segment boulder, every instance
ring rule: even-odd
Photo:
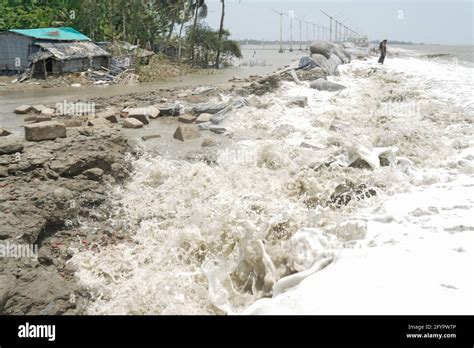
[[[192,123],[198,119],[194,116],[190,115],[183,115],[178,118],[179,123],[180,122],[187,123]]]
[[[28,105],[22,105],[18,107],[13,111],[17,114],[25,114],[29,113],[32,109],[32,107]]]
[[[200,138],[201,136],[199,129],[196,125],[184,125],[178,127],[173,136],[173,138],[182,141],[190,140]]]
[[[210,121],[212,117],[212,114],[206,113],[202,113],[204,114],[200,114],[198,118],[197,116],[196,123],[199,124],[207,122],[211,122]]]
[[[124,120],[123,125],[124,128],[130,128],[134,129],[141,128],[145,125],[142,122],[135,118],[128,118]]]
[[[318,41],[313,43],[310,47],[310,52],[314,54],[320,54],[326,57],[327,58],[329,58],[331,54],[334,47],[334,44],[324,41]]]
[[[12,133],[2,128],[0,128],[0,137],[7,136],[11,134],[12,134]]]
[[[67,137],[66,127],[63,123],[52,121],[48,121],[44,122],[27,125],[25,125],[25,137],[27,141],[34,141],[53,140],[57,138],[63,138]]]
[[[310,87],[321,91],[330,91],[330,92],[334,91],[338,91],[347,88],[344,86],[336,83],[320,78],[310,83]]]

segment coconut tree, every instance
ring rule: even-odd
[[[216,68],[219,68],[220,62],[221,46],[224,28],[225,7],[225,0],[221,0],[222,9],[221,14],[220,26],[219,31],[219,46],[217,51],[216,62]]]

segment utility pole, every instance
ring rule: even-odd
[[[300,46],[299,50],[302,51],[302,20],[301,18],[297,18],[297,19],[299,22],[300,39],[299,42],[300,40]]]
[[[295,16],[294,15],[294,11],[290,10],[288,13],[288,15],[290,19],[290,52],[293,52],[293,20]]]
[[[316,24],[312,22],[311,23],[313,27],[313,42],[316,41]]]
[[[277,11],[278,10],[273,9],[273,11],[280,15],[280,48],[279,53],[283,53],[284,52],[283,49],[283,14],[285,13],[281,12]]]
[[[308,50],[310,45],[309,34],[309,24],[311,24],[307,21],[305,22],[306,24],[306,38],[307,44],[307,48]]]
[[[329,34],[329,41],[332,41],[332,31],[333,23],[332,25],[333,19],[333,17],[321,10],[321,12],[325,15],[330,19]]]

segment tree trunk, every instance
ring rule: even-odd
[[[181,24],[180,30],[179,33],[178,53],[178,61],[179,65],[181,63],[181,59],[182,43],[182,33],[184,25],[184,20]]]
[[[216,68],[219,68],[220,64],[220,59],[222,40],[224,27],[225,7],[225,0],[221,0],[222,5],[222,9],[220,25],[219,34],[219,45],[216,58]]]
[[[198,18],[199,8],[200,10],[199,1],[200,0],[196,0],[196,5],[194,17],[193,30],[194,31],[196,30]],[[195,57],[194,46],[194,42],[192,42],[191,47],[191,60],[193,63],[194,64]]]

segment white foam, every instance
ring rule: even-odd
[[[247,311],[255,313],[343,313],[391,312],[430,313],[428,301],[418,302],[422,293],[429,293],[439,312],[447,311],[448,303],[453,304],[451,313],[466,313],[459,305],[465,300],[473,270],[465,264],[472,256],[468,231],[431,233],[423,236],[430,247],[428,251],[418,241],[425,225],[417,219],[411,226],[407,213],[390,207],[391,195],[435,184],[448,185],[462,173],[468,175],[473,159],[466,154],[460,159],[452,157],[459,148],[472,146],[464,108],[452,110],[452,101],[464,106],[473,88],[462,69],[453,69],[412,59],[399,58],[387,59],[387,65],[379,68],[373,59],[341,67],[341,76],[330,78],[349,87],[338,93],[320,92],[286,81],[280,90],[261,98],[271,106],[266,110],[249,107],[233,111],[222,125],[233,135],[233,143],[219,154],[217,166],[186,162],[167,157],[143,157],[134,163],[136,172],[127,188],[116,188],[117,208],[110,222],[130,226],[133,240],[96,252],[86,251],[76,253],[71,262],[76,265],[78,278],[95,296],[87,312],[94,314],[175,314],[238,313],[258,299],[271,296],[275,283],[283,294],[273,299],[260,300]],[[352,199],[349,204],[338,209],[323,207],[337,186],[349,182],[356,187],[362,183],[377,189],[377,195],[368,199]],[[295,243],[294,234],[303,227],[320,229],[331,241],[329,254],[321,259],[307,248],[311,243]],[[372,169],[359,169],[330,164],[353,147],[356,143],[372,164]],[[400,104],[428,102],[428,106],[409,117],[398,110],[380,108],[382,98],[401,100]],[[284,105],[292,96],[308,96],[308,108],[288,108]],[[396,160],[389,166],[380,166],[378,148],[390,149],[392,160],[398,148]],[[422,208],[414,194],[406,194],[403,207]],[[404,295],[406,306],[396,306],[393,297]],[[436,253],[445,258],[451,273],[445,269]],[[455,204],[472,207],[472,203],[463,198]],[[456,219],[440,213],[437,221]],[[440,83],[447,87],[449,95],[440,91]],[[281,125],[289,125],[286,131],[276,131]],[[336,260],[320,271],[328,262],[326,257]],[[464,253],[454,252],[451,248],[463,248]],[[417,237],[405,239],[404,232]]]

